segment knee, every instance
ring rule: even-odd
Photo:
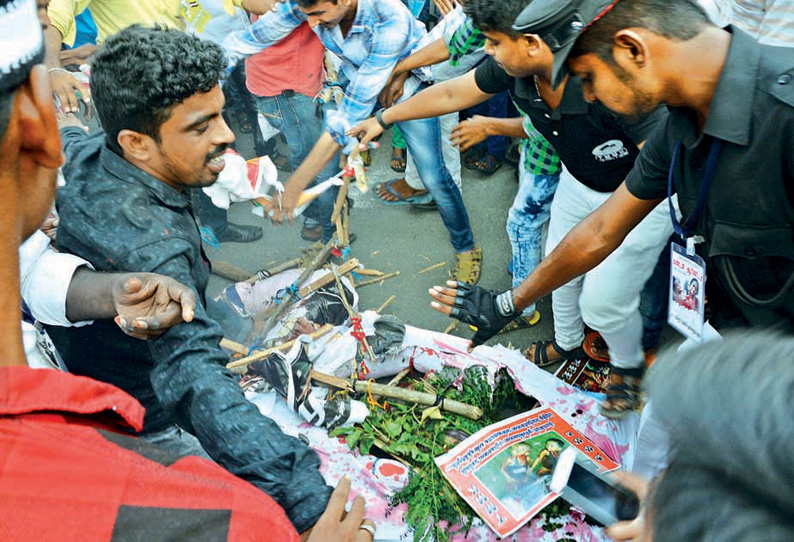
[[[579,303],[583,321],[591,328],[600,332],[610,332],[621,329],[625,326],[631,315],[638,311],[639,303],[639,293],[627,296],[619,289],[620,283],[616,280],[615,288],[601,288],[588,285],[586,280],[582,290]]]

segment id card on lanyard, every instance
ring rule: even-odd
[[[704,300],[705,302],[706,262],[694,252],[696,240],[694,233],[705,208],[715,168],[718,161],[722,143],[719,139],[714,139],[710,149],[694,212],[683,224],[678,221],[672,199],[674,170],[681,147],[680,140],[676,145],[668,174],[668,203],[675,233],[682,239],[686,239],[686,248],[675,242],[671,242],[671,271],[669,285],[668,323],[687,338],[698,342],[702,339],[705,320]]]

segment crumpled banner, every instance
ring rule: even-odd
[[[446,366],[464,369],[474,366],[485,367],[492,382],[500,368],[506,368],[514,380],[518,390],[537,399],[542,406],[551,406],[574,427],[589,438],[614,460],[622,464],[631,464],[640,416],[634,413],[621,420],[611,420],[600,416],[598,399],[567,384],[525,359],[521,352],[500,346],[480,346],[471,353],[467,352],[467,339],[413,327],[407,325],[402,347],[388,352],[382,361],[370,367],[373,378],[392,375],[409,366],[420,372],[437,371]],[[310,425],[288,409],[283,400],[271,393],[248,394],[250,400],[257,405],[262,413],[276,421],[285,433],[300,438],[315,450],[321,458],[321,471],[329,484],[335,486],[341,477],[347,475],[352,481],[352,492],[363,497],[367,504],[367,516],[374,520],[377,526],[376,540],[386,542],[410,539],[411,534],[403,523],[404,504],[389,513],[388,498],[408,481],[399,463],[349,450],[343,440],[329,437],[326,430]],[[551,542],[566,538],[584,542],[610,541],[601,528],[589,525],[584,520],[584,514],[574,510],[568,517],[555,520],[556,528],[549,531],[540,514],[506,540],[521,542]],[[497,541],[496,535],[483,522],[476,521],[466,538],[461,534],[453,538],[454,542]],[[379,316],[371,310],[362,314],[364,328],[368,335],[374,334],[373,322]],[[349,336],[350,329],[340,328],[340,337]]]

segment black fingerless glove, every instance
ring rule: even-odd
[[[499,332],[504,326],[515,318],[518,314],[513,302],[511,289],[501,293],[496,290],[482,288],[463,283],[458,283],[455,301],[450,316],[476,327],[477,331],[472,339],[474,346],[481,345]]]

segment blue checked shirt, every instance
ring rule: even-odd
[[[345,135],[345,131],[371,116],[379,95],[397,63],[412,52],[426,32],[423,24],[416,20],[399,0],[359,0],[355,18],[347,37],[343,37],[339,27],[327,28],[318,24],[313,30],[327,49],[343,59],[342,74],[349,81],[344,98],[336,111],[329,112],[326,119],[326,128],[337,143],[344,147],[352,146],[353,139]],[[288,0],[282,4],[278,4],[276,11],[267,13],[247,29],[230,34],[223,43],[231,68],[244,57],[258,52],[281,40],[307,19],[292,0]],[[406,97],[414,93],[420,84],[419,80],[412,76],[406,80],[404,91]]]

